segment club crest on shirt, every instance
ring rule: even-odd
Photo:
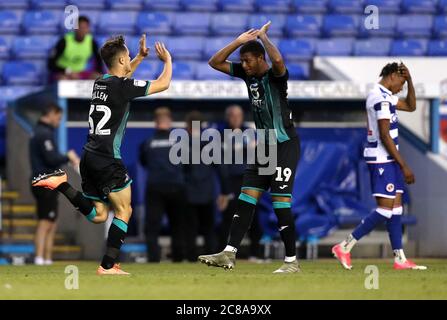
[[[146,85],[146,81],[142,80],[134,80],[134,86],[141,87],[147,86]]]
[[[388,185],[387,183],[386,190],[389,192],[393,192],[395,187],[394,184],[390,183]]]

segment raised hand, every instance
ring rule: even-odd
[[[407,80],[411,79],[411,75],[408,68],[402,62],[399,64],[398,71],[399,69],[399,74]]]
[[[143,57],[146,57],[149,53],[149,48],[146,47],[146,35],[144,34],[143,33],[139,41],[139,55]]]
[[[259,30],[258,36],[260,36],[260,37],[267,34],[268,31],[271,24],[271,21],[268,21],[267,23],[262,26]]]
[[[251,29],[239,35],[236,40],[241,44],[245,43],[252,40],[256,40],[257,36],[258,36],[259,30],[253,29]]]
[[[164,44],[160,42],[156,42],[155,45],[156,54],[161,61],[166,62],[171,59],[171,56],[169,52],[166,48]]]

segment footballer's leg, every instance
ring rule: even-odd
[[[351,258],[350,252],[358,241],[363,237],[371,232],[377,225],[386,221],[391,218],[393,211],[393,205],[394,199],[391,198],[375,197],[378,205],[375,211],[366,216],[348,237],[343,241],[332,248],[332,252],[334,256],[342,265],[345,269],[350,270],[352,269]]]
[[[99,201],[95,201],[91,199],[83,193],[72,187],[67,181],[67,175],[65,171],[62,170],[58,170],[52,173],[40,175],[32,180],[32,187],[43,187],[52,190],[56,190],[63,194],[72,204],[79,211],[90,221],[94,223],[99,223],[104,222],[107,218],[108,209],[106,205]]]
[[[298,138],[294,138],[278,144],[277,153],[277,161],[275,174],[271,176],[271,193],[274,211],[278,221],[278,228],[280,235],[285,247],[285,256],[283,265],[272,273],[276,274],[293,273],[300,272],[300,267],[296,255],[296,240],[297,238],[295,226],[295,220],[291,210],[291,206],[292,194],[296,171],[299,159],[300,147]]]
[[[393,207],[396,196],[396,173],[394,165],[391,161],[390,163],[369,163],[368,166],[371,178],[371,186],[373,195],[376,199],[377,207],[375,211],[366,216],[350,235],[343,241],[332,248],[333,255],[337,258],[344,268],[349,270],[352,269],[351,258],[350,252],[357,242],[364,236],[370,233],[375,227],[391,218],[393,214]]]
[[[387,221],[387,228],[394,256],[394,263],[393,268],[396,270],[403,270],[407,269],[420,270],[425,270],[428,268],[425,266],[421,266],[417,265],[406,257],[404,253],[402,242],[402,224],[401,220],[402,212],[402,193],[398,190],[395,198],[392,217]]]
[[[235,265],[236,254],[241,242],[251,223],[256,205],[258,200],[262,194],[263,190],[255,187],[243,187],[239,196],[237,205],[237,209],[233,217],[232,223],[230,228],[230,232],[228,244],[222,252],[216,254],[206,255],[202,255],[198,257],[199,261],[208,265],[209,266],[222,267],[225,269],[233,269]]]
[[[124,242],[126,236],[128,224],[132,213],[131,200],[131,192],[130,183],[123,189],[110,192],[108,196],[115,215],[108,233],[106,252],[97,271],[97,275],[127,275],[130,274],[120,269],[120,265],[115,262],[119,256],[121,247]]]

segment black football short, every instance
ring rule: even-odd
[[[117,192],[129,186],[132,181],[129,176],[126,168],[121,159],[116,159],[104,156],[84,150],[81,159],[80,166],[80,170],[82,181],[82,188],[84,196],[91,199],[99,201],[108,202],[108,194],[112,192]]]
[[[277,158],[276,169],[274,173],[270,175],[263,175],[259,174],[259,168],[268,166],[266,165],[254,164],[248,165],[244,173],[243,184],[242,189],[253,189],[263,191],[267,191],[270,189],[271,196],[280,196],[291,197],[298,163],[300,155],[300,144],[298,136],[290,139],[290,140],[277,144]]]
[[[58,191],[52,190],[47,189],[42,187],[32,187],[32,193],[36,201],[36,207],[37,215],[39,220],[48,220],[52,222],[56,222],[58,215]]]

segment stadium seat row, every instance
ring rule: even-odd
[[[309,60],[316,56],[385,56],[389,55],[396,56],[447,56],[447,39],[443,40],[408,39],[402,40],[395,40],[388,38],[357,39],[346,37],[338,37],[329,39],[321,39],[309,38],[273,40],[287,61]],[[157,37],[156,40],[163,41],[171,52],[174,60],[194,60],[199,61],[209,59],[212,55],[230,42],[234,38],[224,37],[213,38],[191,37]],[[0,59],[6,60],[11,59],[23,60],[32,59],[46,59],[51,49],[57,40],[56,36],[39,36],[11,37],[0,36]],[[132,56],[137,54],[139,37],[134,36],[126,37],[126,42]],[[239,60],[237,51],[230,56],[230,60]],[[100,46],[108,37],[98,37],[97,41]],[[157,59],[153,52],[148,59]],[[153,48],[153,38],[147,45]]]
[[[16,61],[0,62],[0,72],[2,76],[2,84],[7,85],[40,85],[45,84],[47,73],[45,61],[36,60],[34,61]],[[220,72],[214,70],[205,62],[183,61],[178,61],[173,63],[173,78],[177,80],[230,80],[230,77]],[[150,61],[141,64],[132,77],[139,79],[154,79],[159,75],[162,69],[162,64],[158,62]],[[309,78],[310,68],[308,63],[301,62],[297,63],[289,63],[288,68],[291,80],[304,80]]]
[[[290,37],[303,36],[319,37],[346,36],[357,36],[361,37],[376,36],[401,37],[419,37],[432,38],[447,37],[447,15],[413,14],[404,15],[386,14],[380,14],[378,26],[373,29],[369,25],[365,15],[331,14],[327,15],[309,14],[255,14],[249,15],[241,13],[192,13],[117,11],[89,11],[84,14],[90,18],[92,32],[109,35],[114,33],[133,34],[147,33],[151,35],[213,35],[222,36],[229,35],[234,36],[249,28],[258,28],[269,20],[273,21],[269,31],[270,35],[276,37],[286,36]],[[44,10],[40,11],[33,11],[1,10],[0,15],[0,34],[55,34],[67,32],[65,24],[63,11]]]
[[[69,4],[75,4],[78,8],[87,10],[96,9],[101,10],[105,9],[124,10],[141,10],[145,9],[152,10],[191,11],[202,11],[267,12],[285,13],[290,12],[317,13],[324,13],[328,12],[339,13],[363,13],[366,6],[371,5],[375,5],[379,7],[382,13],[433,13],[437,12],[444,13],[447,11],[447,0],[94,0],[96,1],[85,0],[0,0],[0,8],[29,9],[62,9]]]

